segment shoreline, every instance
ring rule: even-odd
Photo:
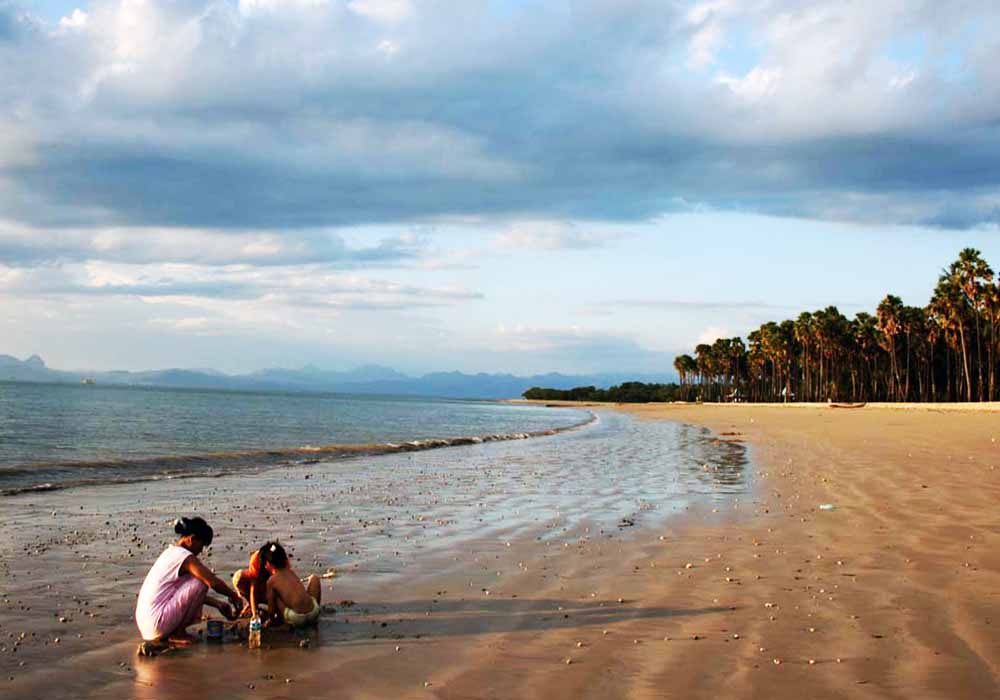
[[[757,487],[753,496],[728,498],[671,516],[662,526],[598,532],[582,521],[563,533],[554,519],[526,532],[487,531],[454,547],[446,543],[410,572],[389,575],[360,590],[347,574],[326,595],[359,601],[328,617],[317,645],[305,651],[285,641],[258,657],[232,648],[207,648],[152,660],[131,659],[131,640],[91,650],[58,671],[80,674],[74,697],[129,697],[161,700],[196,691],[238,698],[328,697],[655,698],[669,689],[681,697],[798,697],[927,698],[990,697],[1000,692],[1000,531],[994,511],[1000,496],[1000,428],[987,412],[952,412],[812,409],[787,412],[783,407],[646,404],[614,408],[644,419],[705,426],[720,440],[742,441],[753,447]],[[7,686],[49,697],[58,673]],[[211,673],[203,661],[221,653],[228,663]],[[148,565],[148,550],[131,572]],[[117,670],[97,674],[102,664]]]
[[[737,402],[715,403],[708,402],[630,403],[554,400],[510,399],[506,403],[528,405],[559,407],[594,407],[620,409],[628,412],[630,407],[698,408],[741,409],[754,409],[769,408],[786,410],[805,409],[825,409],[848,410],[834,404],[813,402],[765,403]],[[877,409],[886,410],[960,412],[1000,412],[1000,401],[993,402],[870,402],[849,410]]]

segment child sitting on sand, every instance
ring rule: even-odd
[[[266,583],[271,576],[262,563],[261,555],[263,547],[253,552],[249,560],[248,568],[237,570],[234,574],[232,580],[233,587],[239,592],[244,601],[240,617],[246,617],[250,616],[255,605],[254,601],[258,604],[263,604],[266,600]]]
[[[270,576],[266,583],[267,609],[265,626],[284,623],[299,628],[316,624],[320,615],[321,590],[320,579],[315,575],[310,575],[305,586],[289,564],[288,555],[278,542],[268,542],[261,549],[261,559]],[[254,602],[252,614],[257,615],[256,603]]]

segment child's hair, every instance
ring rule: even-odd
[[[174,529],[177,534],[183,536],[194,536],[206,546],[211,544],[214,534],[212,529],[202,517],[181,517],[174,521]]]
[[[276,569],[284,569],[288,564],[288,557],[282,545],[275,541],[265,543],[260,550],[262,560],[266,563],[270,564]]]

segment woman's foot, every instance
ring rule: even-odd
[[[167,641],[171,647],[186,647],[197,643],[198,639],[192,635],[186,632],[182,632],[170,636]]]
[[[169,645],[161,641],[143,641],[138,645],[137,654],[139,656],[151,657],[156,656],[170,649]]]

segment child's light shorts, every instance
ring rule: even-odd
[[[317,601],[313,597],[313,609],[306,613],[299,613],[286,606],[284,613],[285,622],[294,627],[300,628],[316,624],[321,612],[321,608]]]

